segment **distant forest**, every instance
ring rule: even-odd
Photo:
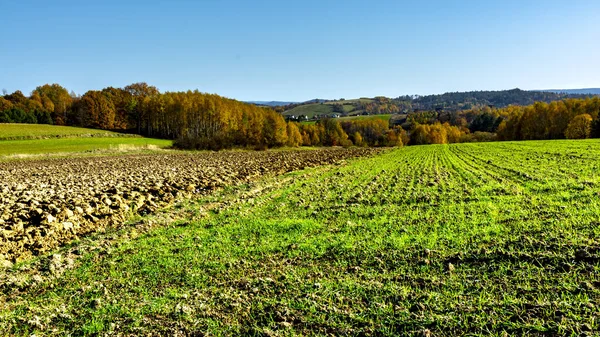
[[[457,142],[508,140],[536,140],[569,138],[574,139],[591,138],[600,138],[600,96],[581,98],[570,98],[548,103],[540,102],[525,106],[514,105],[501,108],[486,107],[457,111],[422,111],[409,114],[406,118],[399,121],[403,129],[410,130],[411,144],[424,144],[447,143]],[[463,134],[448,138],[445,133],[444,127],[457,127]],[[438,135],[437,138],[431,135]]]
[[[194,91],[161,93],[156,87],[143,83],[135,83],[122,88],[109,87],[102,90],[90,90],[82,96],[77,96],[58,84],[38,86],[28,98],[19,91],[0,97],[0,122],[53,124],[132,132],[150,137],[176,139],[181,146],[199,148],[221,148],[237,146],[273,147],[287,144],[287,126],[283,117],[271,109],[260,107],[215,95]]]
[[[277,111],[284,112],[300,105],[313,104],[317,102],[335,102],[341,105],[354,105],[356,111],[362,111],[372,114],[405,113],[432,110],[443,111],[459,111],[486,107],[501,108],[513,105],[525,106],[534,104],[536,102],[544,102],[548,103],[569,98],[584,98],[593,96],[589,94],[541,91],[527,91],[519,89],[511,89],[513,90],[491,91],[451,92],[447,93],[423,96],[417,95],[406,95],[395,98],[377,97],[370,99],[353,100],[349,101],[344,99],[334,100],[312,100],[301,103],[296,103],[275,107]],[[334,112],[342,112],[341,109]]]
[[[143,83],[135,83],[123,88],[108,87],[102,90],[92,90],[79,97],[58,84],[38,86],[28,97],[19,91],[0,96],[0,123],[33,123],[65,125],[132,132],[151,137],[174,139],[178,147],[200,149],[216,149],[236,147],[250,147],[260,149],[282,146],[398,146],[413,144],[438,144],[477,141],[575,138],[600,137],[600,98],[596,96],[561,94],[549,92],[532,92],[519,90],[474,92],[398,98],[394,99],[379,97],[357,101],[366,112],[398,114],[403,117],[389,122],[378,119],[341,121],[327,118],[312,124],[286,122],[282,115],[271,107],[261,107],[212,94],[195,91],[161,93],[156,87]]]
[[[511,90],[495,91],[450,92],[438,95],[415,96],[411,97],[405,96],[396,98],[399,101],[410,101],[413,109],[428,110],[442,109],[447,110],[466,110],[480,107],[491,106],[497,108],[501,108],[513,105],[518,105],[522,106],[534,104],[536,102],[545,102],[547,103],[568,98],[584,98],[590,95],[534,91],[526,91],[518,89]]]

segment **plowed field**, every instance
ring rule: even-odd
[[[19,261],[48,251],[85,234],[101,230],[108,226],[118,226],[135,214],[147,214],[178,199],[185,198],[221,187],[247,182],[264,175],[273,175],[313,166],[334,163],[345,159],[377,152],[369,149],[325,149],[309,151],[229,152],[193,154],[168,154],[16,161],[0,163],[0,260]]]

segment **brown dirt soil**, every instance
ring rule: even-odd
[[[189,154],[162,154],[18,161],[0,163],[0,267],[10,267],[13,263],[46,253],[83,235],[121,226],[128,219],[137,214],[147,214],[180,200],[209,192],[218,188],[250,182],[264,175],[274,175],[314,166],[338,163],[349,158],[374,154],[380,151],[376,149],[352,149],[331,148],[307,151],[225,152]]]

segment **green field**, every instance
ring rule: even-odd
[[[361,120],[380,119],[385,121],[389,121],[392,115],[390,114],[382,114],[378,115],[364,115],[356,116],[340,117],[339,119],[340,121]]]
[[[333,109],[332,105],[316,103],[317,104],[311,104],[301,105],[286,111],[282,114],[286,116],[289,115],[299,116],[304,115],[311,118],[315,115],[328,115],[333,113]]]
[[[325,104],[334,104],[338,103],[343,104],[365,103],[367,103],[373,102],[373,99],[369,98],[361,98],[359,99],[352,99],[340,100],[325,102]]]
[[[0,157],[31,156],[99,152],[121,152],[139,149],[165,148],[172,146],[172,141],[168,140],[145,138],[138,135],[122,134],[100,130],[61,126],[26,124],[0,124]]]
[[[316,115],[330,115],[334,114],[333,105],[336,104],[342,104],[345,113],[352,115],[360,115],[365,111],[356,108],[354,104],[361,103],[368,103],[373,101],[372,99],[362,98],[360,99],[355,99],[332,101],[321,103],[317,103],[300,105],[284,112],[283,113],[284,116],[292,115],[297,116],[305,115],[311,118]]]
[[[136,148],[143,149],[148,149],[154,147],[164,148],[172,146],[172,141],[167,140],[144,138],[61,138],[58,139],[20,140],[0,141],[0,156],[56,154],[98,151],[122,151],[131,150]]]
[[[363,112],[362,110],[355,110],[354,106],[346,101],[347,102],[332,102],[312,104],[301,105],[291,109],[284,112],[283,111],[283,115],[293,115],[298,116],[303,115],[307,116],[311,118],[316,115],[329,115],[334,114],[333,105],[335,103],[339,103],[343,104],[344,112],[350,114],[359,114]]]
[[[349,114],[356,113],[356,107],[352,105],[348,104],[344,104],[343,106],[344,112]]]
[[[311,118],[315,115],[329,115],[334,114],[333,107],[334,104],[342,104],[343,106],[344,112],[353,115],[361,114],[364,110],[356,110],[354,104],[361,102],[366,103],[371,102],[374,100],[365,98],[359,99],[352,99],[341,101],[331,101],[322,103],[306,104],[298,106],[287,111],[283,112],[283,115],[293,115],[298,116],[303,115],[307,116]]]
[[[379,115],[366,115],[354,116],[340,117],[336,119],[340,122],[356,120],[380,119],[385,121],[389,121],[392,115],[390,114],[383,114]],[[301,124],[315,124],[316,121],[303,121],[305,122],[301,122]]]
[[[172,210],[168,218],[184,218],[141,236],[119,234],[119,245],[87,254],[60,278],[6,297],[5,305],[0,300],[0,331],[18,335],[45,332],[52,335],[159,334],[286,336],[303,335],[447,336],[570,335],[594,335],[600,328],[600,175],[600,140],[579,141],[545,141],[416,146],[389,151],[380,156],[350,161],[348,165],[319,167],[281,176],[250,185],[225,190]]]
[[[35,124],[4,124],[0,123],[0,140],[13,140],[30,139],[53,138],[82,137],[140,137],[136,135],[123,134],[102,130],[63,126]]]

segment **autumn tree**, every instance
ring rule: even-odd
[[[287,122],[287,146],[296,147],[302,145],[303,141],[303,138],[296,123],[291,122]]]
[[[351,145],[351,141],[349,139],[347,133],[343,129],[341,125],[338,121],[334,119],[327,118],[317,122],[318,126],[323,127],[323,134],[321,140],[322,145],[329,146],[347,146]]]
[[[69,124],[68,117],[68,112],[70,111],[73,101],[73,99],[69,93],[68,90],[58,84],[45,84],[45,85],[36,87],[32,94],[37,94],[41,99],[45,98],[53,103],[51,106],[48,102],[44,106],[48,109],[52,108],[51,114],[55,124],[60,125],[65,125]],[[43,102],[39,102],[43,104]]]
[[[355,131],[351,138],[352,141],[355,146],[364,146],[366,145],[362,137],[360,133],[361,132]]]
[[[123,89],[131,95],[131,99],[128,103],[128,110],[130,113],[130,119],[136,127],[138,134],[142,134],[142,128],[148,125],[147,122],[147,115],[143,105],[147,102],[147,99],[151,96],[159,94],[159,90],[155,87],[151,86],[144,82],[139,82],[127,86]]]
[[[353,135],[357,132],[360,133],[362,140],[366,145],[373,146],[387,146],[388,138],[389,122],[381,119],[367,119],[363,120],[357,120],[345,121],[341,123],[343,130],[349,135]]]
[[[417,145],[430,144],[429,140],[428,135],[430,131],[430,126],[427,124],[416,124],[413,128],[411,132],[411,142],[413,145]]]
[[[6,99],[2,97],[0,97],[0,111],[3,111],[11,109],[13,107],[13,103]]]
[[[567,99],[549,104],[543,103],[537,103],[533,105],[524,107],[512,106],[497,111],[502,114],[504,121],[498,126],[498,139],[503,140],[549,139],[557,139],[566,137],[566,131],[569,125],[574,118],[579,115],[586,114],[590,116],[593,121],[597,120],[600,109],[600,97],[594,97],[583,99]]]
[[[87,127],[105,129],[113,129],[114,127],[116,112],[115,106],[110,99],[100,91],[89,91],[83,95],[81,99],[77,104],[75,108],[76,113],[74,114],[76,121],[80,126]]]
[[[12,106],[18,108],[25,108],[27,105],[27,97],[23,95],[24,94],[20,91],[18,90],[13,93],[8,95],[5,95],[4,98],[10,102],[11,102]]]
[[[322,145],[322,140],[324,132],[324,129],[320,122],[313,124],[300,124],[299,126],[303,139],[303,146],[317,146]]]
[[[407,132],[401,127],[399,126],[394,128],[398,133],[403,145],[408,145],[410,141],[410,138]]]
[[[458,143],[462,140],[461,139],[465,134],[466,133],[459,128],[460,127],[450,125],[449,123],[444,123],[443,126],[446,131],[447,139],[447,143]]]
[[[400,147],[404,145],[401,135],[394,129],[390,129],[386,131],[385,143],[384,141],[383,145],[393,147]]]
[[[418,145],[423,144],[443,144],[461,142],[465,134],[466,133],[457,126],[453,126],[448,123],[440,124],[442,123],[429,124],[419,124],[412,130],[411,139],[412,144]]]
[[[115,129],[124,130],[132,128],[136,125],[129,125],[129,117],[132,112],[132,94],[128,91],[124,89],[111,87],[107,87],[102,90],[102,92],[108,100],[110,100],[114,106],[115,110],[115,116],[113,128]]]
[[[571,139],[582,139],[589,138],[591,133],[593,119],[592,119],[591,115],[587,114],[580,114],[575,117],[572,120],[568,125],[565,134],[566,138]]]
[[[285,144],[287,140],[287,128],[286,123],[282,116],[273,111],[270,111],[265,113],[265,121],[263,125],[263,130],[264,144],[269,147],[281,146]]]

